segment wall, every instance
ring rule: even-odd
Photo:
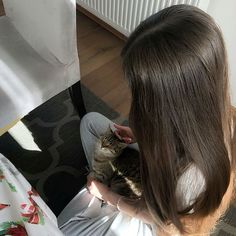
[[[235,66],[236,60],[236,21],[235,17],[236,9],[236,1],[234,0],[211,0],[209,4],[207,12],[215,19],[217,23],[220,27],[223,33],[226,45],[228,56],[230,71],[230,81],[231,97],[233,105],[236,106],[236,64]]]

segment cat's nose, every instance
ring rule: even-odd
[[[101,149],[102,148],[106,147],[106,145],[102,143],[101,145]]]

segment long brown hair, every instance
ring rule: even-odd
[[[129,120],[140,148],[142,182],[144,198],[151,214],[157,224],[171,222],[183,233],[184,229],[180,218],[192,211],[194,215],[205,216],[215,211],[220,204],[229,184],[231,167],[228,148],[230,135],[229,124],[229,106],[227,64],[224,42],[220,31],[211,17],[196,7],[185,5],[176,5],[163,10],[143,21],[131,35],[122,51],[124,73],[132,91],[132,99]],[[175,193],[178,179],[188,165],[194,163],[201,172],[205,180],[205,189],[197,198],[194,203],[181,211],[178,210],[177,198]]]

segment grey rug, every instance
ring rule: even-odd
[[[30,151],[22,148],[8,132],[0,137],[0,152],[6,156],[22,173],[50,207],[57,216],[66,205],[77,193],[86,182],[87,167],[87,162],[85,157],[80,139],[79,124],[80,126],[80,119],[71,102],[68,91],[64,91],[51,99],[33,111],[22,120],[32,134],[35,142],[42,151]],[[89,91],[86,87],[82,86],[82,90],[87,111],[96,111],[101,113],[113,120],[117,119],[119,115],[102,101]]]
[[[57,216],[66,205],[76,194],[86,182],[87,164],[80,140],[79,126],[80,120],[74,109],[67,91],[64,91],[33,111],[22,120],[23,122],[32,133],[35,141],[42,151],[29,151],[22,148],[13,138],[8,132],[0,137],[0,152],[4,154],[23,174],[46,202]],[[123,124],[124,120],[118,114],[92,93],[86,87],[82,87],[84,97],[87,111],[96,111],[101,113],[109,118]],[[213,235],[228,236],[236,235],[236,208],[232,205],[217,227]]]

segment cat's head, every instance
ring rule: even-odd
[[[104,150],[106,150],[112,152],[114,154],[119,154],[123,149],[127,147],[127,144],[118,138],[113,132],[110,127],[109,127],[106,132],[102,135],[100,137],[101,148]]]

